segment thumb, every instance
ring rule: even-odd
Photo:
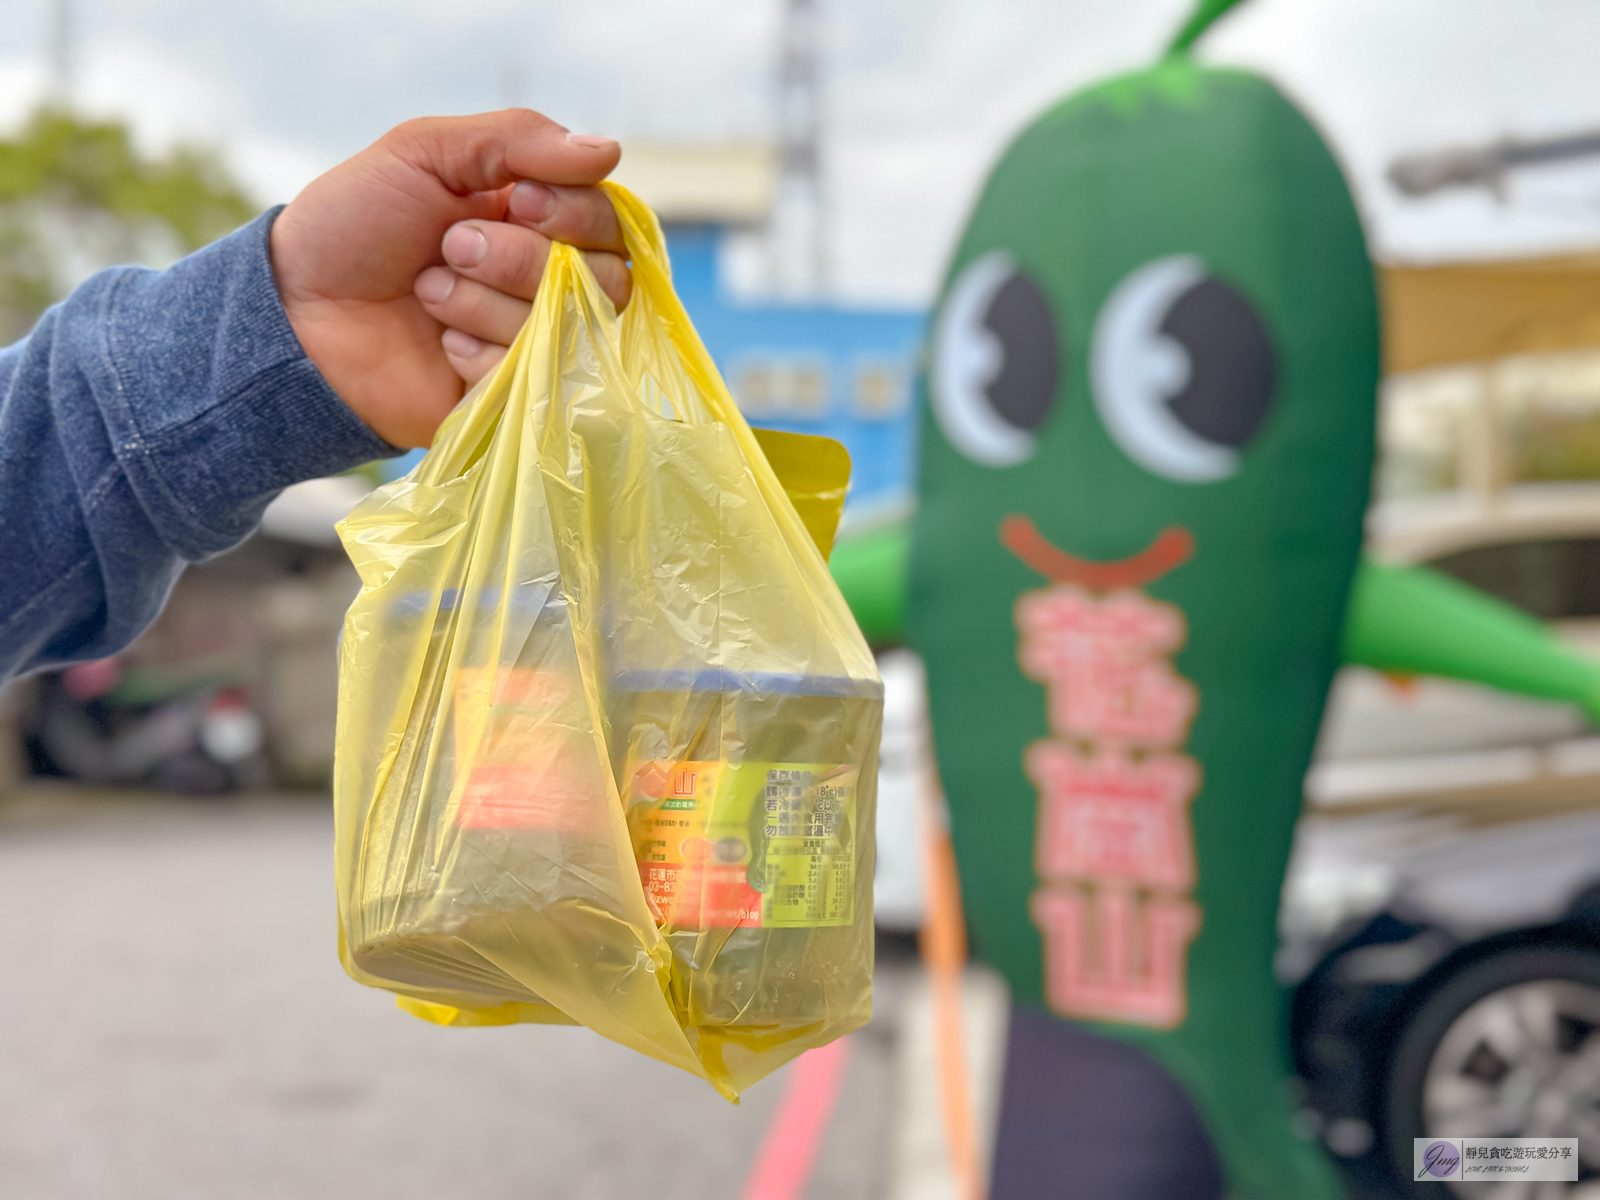
[[[525,179],[571,186],[596,185],[614,169],[621,157],[620,144],[610,139],[569,133],[563,126],[530,109],[511,109],[466,117],[424,118],[405,122],[383,138],[395,155],[434,175],[449,190],[457,195],[493,191]]]

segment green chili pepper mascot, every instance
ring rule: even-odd
[[[911,634],[927,662],[933,730],[974,943],[1011,983],[1018,1002],[996,1169],[996,1197],[1216,1194],[1216,1159],[1229,1196],[1305,1200],[1342,1194],[1330,1163],[1294,1129],[1281,990],[1272,972],[1280,891],[1305,774],[1339,648],[1369,493],[1379,337],[1373,273],[1355,207],[1336,162],[1312,126],[1268,81],[1248,73],[1200,68],[1181,51],[1227,3],[1210,3],[1160,65],[1065,100],[1025,130],[992,173],[958,249],[934,320],[911,568]],[[1187,1144],[1199,1139],[1187,1170],[1163,1182],[1136,1164]],[[1034,1154],[1049,1170],[1007,1164]]]

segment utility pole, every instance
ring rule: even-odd
[[[56,105],[66,108],[71,106],[73,85],[73,25],[71,0],[51,0],[49,39],[50,62],[51,72],[50,97]]]
[[[529,77],[526,60],[516,51],[508,51],[501,61],[500,79],[502,108],[524,107],[527,103],[527,85]]]
[[[1389,180],[1407,196],[1420,197],[1453,187],[1484,187],[1503,199],[1505,176],[1515,169],[1562,162],[1600,155],[1600,131],[1588,131],[1559,137],[1525,140],[1508,137],[1485,145],[1452,147],[1402,156],[1393,161],[1388,170]]]
[[[813,298],[825,291],[828,281],[824,224],[825,204],[821,162],[822,114],[820,53],[821,25],[818,0],[785,0],[777,88],[778,179],[770,230],[770,249],[774,292],[792,298]]]

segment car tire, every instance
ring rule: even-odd
[[[1463,967],[1423,999],[1396,1037],[1387,1078],[1384,1128],[1388,1161],[1402,1195],[1440,1198],[1437,1186],[1411,1182],[1414,1137],[1509,1136],[1580,1137],[1580,1184],[1529,1185],[1528,1197],[1587,1200],[1600,1194],[1600,1084],[1583,1085],[1572,1104],[1594,1114],[1596,1125],[1590,1136],[1549,1124],[1547,1103],[1542,1124],[1526,1112],[1527,1121],[1501,1119],[1499,1128],[1443,1128],[1446,1123],[1471,1125],[1474,1120],[1489,1120],[1487,1109],[1496,1100],[1548,1076],[1544,1090],[1535,1087],[1530,1096],[1566,1095],[1576,1071],[1561,1075],[1561,1064],[1600,1059],[1600,952],[1576,947],[1549,946],[1507,949]],[[1480,1195],[1486,1184],[1448,1184],[1462,1196]],[[1512,1037],[1503,1032],[1513,1017],[1518,1029]]]

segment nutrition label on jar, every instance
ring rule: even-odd
[[[848,925],[854,920],[856,799],[859,771],[854,767],[825,764],[644,763],[630,770],[628,820],[643,884],[661,923],[676,928],[766,927],[789,928]]]
[[[763,925],[770,927],[805,927],[849,924],[853,919],[854,868],[852,836],[857,772],[847,767],[768,767],[760,801],[764,821],[763,832],[766,842],[767,887]]]

